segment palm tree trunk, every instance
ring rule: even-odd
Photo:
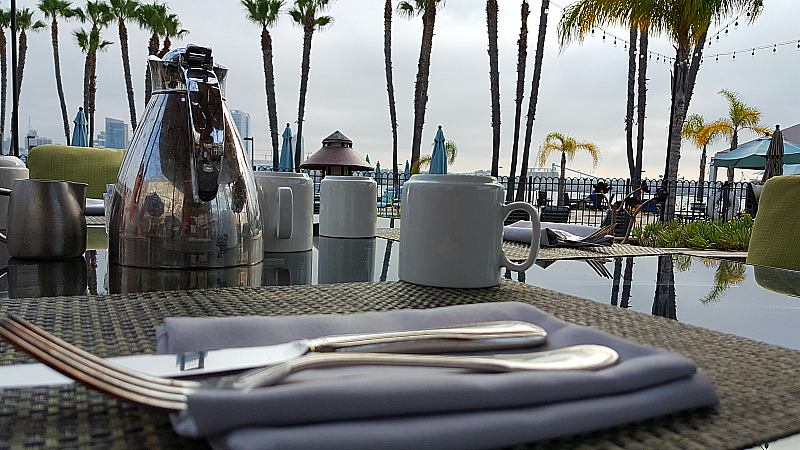
[[[53,50],[55,77],[60,104],[66,142],[66,146],[70,144],[70,131],[69,122],[62,82],[60,67],[59,45],[58,36],[58,25],[55,15],[51,24],[51,38]]]
[[[669,194],[665,204],[664,217],[667,222],[673,220],[676,206],[677,176],[680,157],[681,131],[686,117],[688,86],[689,47],[688,43],[679,43],[676,53],[676,58],[674,66],[674,108],[671,115],[670,141],[668,168],[665,178]]]
[[[428,98],[427,93],[430,63],[430,57],[432,46],[436,12],[437,0],[427,0],[426,2],[422,19],[423,23],[423,32],[415,89],[414,112],[414,119],[411,154],[411,164],[413,165],[419,158],[426,105]]]
[[[5,140],[5,127],[6,109],[7,87],[7,41],[5,33],[3,29],[0,29],[0,151]],[[9,149],[9,154],[11,153],[11,149]]]
[[[627,104],[625,124],[626,136],[627,159],[629,168],[629,173],[631,180],[635,180],[635,157],[633,149],[633,125],[634,103],[635,73],[636,75],[636,50],[637,28],[635,24],[630,26],[628,78],[627,89]]]
[[[169,36],[165,36],[164,39],[163,44],[163,48],[159,51],[157,56],[162,59],[169,51],[171,47],[171,41],[169,38]]]
[[[17,86],[17,101],[19,101],[23,77],[24,68],[26,60],[27,44],[27,35],[25,30],[21,30],[19,38],[19,43],[18,50],[19,48],[18,70],[17,77],[18,75]]]
[[[656,288],[652,310],[652,314],[655,315],[677,320],[675,285],[672,255],[662,255],[658,257],[658,267]]]
[[[738,148],[738,130],[734,129],[731,141],[730,152]],[[734,178],[734,168],[730,166],[727,170],[727,181],[732,182]]]
[[[127,29],[123,20],[119,20],[119,35],[120,39],[122,60],[128,101],[132,129],[135,130],[137,125],[135,105],[134,95],[130,65]]]
[[[89,135],[88,146],[93,147],[95,132],[95,112],[96,90],[96,50],[91,53],[91,62],[90,69],[91,73],[89,85]]]
[[[565,206],[564,196],[565,190],[565,184],[566,172],[565,174],[566,166],[566,152],[562,151],[561,155],[560,178],[559,177],[558,191],[557,206]]]
[[[643,150],[646,114],[647,72],[648,30],[645,26],[641,31],[639,38],[638,99],[637,102],[637,144],[635,166],[632,189],[636,189],[640,185],[642,178]]]
[[[535,58],[532,86],[526,125],[526,130],[519,184],[516,194],[516,200],[521,201],[524,199],[525,185],[527,175],[531,141],[539,87],[540,82],[547,22],[547,17],[549,6],[549,0],[543,0],[541,7],[539,28]]]
[[[500,128],[500,107],[499,74],[498,47],[497,41],[498,37],[498,4],[497,0],[487,0],[486,6],[487,20],[487,26],[489,41],[490,84],[491,100],[491,110],[493,137],[491,172],[492,177],[499,177]]]
[[[90,53],[87,53],[85,60],[84,72],[84,76],[83,107],[88,119],[89,109],[89,102],[90,98],[89,95],[89,91],[91,75],[91,68]]]
[[[622,268],[622,258],[617,256],[614,260],[614,268],[612,289],[611,298],[611,305],[616,306],[618,305],[618,301],[620,285]]]
[[[527,20],[529,13],[529,8],[527,0],[523,0],[521,7],[521,25],[520,36],[518,42],[518,53],[517,76],[515,104],[516,105],[515,114],[513,144],[511,158],[511,165],[506,194],[506,202],[510,202],[514,201],[515,182],[518,153],[522,103],[524,99],[524,85],[527,55]],[[520,176],[525,175],[520,172]]]
[[[634,264],[633,257],[627,257],[625,263],[625,269],[623,277],[623,282],[622,295],[619,307],[628,309],[630,306],[631,288],[632,284],[633,268]]]
[[[392,129],[393,149],[393,191],[396,198],[400,195],[397,161],[398,151],[397,123],[392,71],[391,52],[391,35],[392,15],[393,11],[392,6],[392,0],[386,0],[384,14],[384,44],[385,66],[389,104],[390,120]]]
[[[265,80],[265,88],[267,100],[270,130],[273,153],[273,171],[277,171],[279,164],[279,156],[278,125],[276,99],[275,90],[273,60],[272,43],[270,34],[267,28],[263,26],[261,38],[261,42]],[[254,148],[250,150],[254,153]]]
[[[152,84],[151,75],[148,64],[145,71],[145,90],[144,103],[145,107],[146,107],[152,94]],[[158,52],[159,39],[157,34],[153,33],[151,36],[148,47],[148,56],[157,56]]]
[[[705,168],[707,156],[707,145],[704,145],[702,149],[699,172],[697,192],[696,201],[701,202],[703,201],[704,195]]]
[[[304,112],[310,66],[310,53],[313,34],[315,23],[313,12],[309,12],[306,17],[304,27],[304,32],[303,53],[301,65],[301,79],[298,112],[298,127],[295,158],[295,170],[299,173],[302,160],[302,149],[303,145],[302,138]]]

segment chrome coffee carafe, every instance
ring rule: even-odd
[[[129,266],[156,268],[209,268],[254,264],[262,261],[262,229],[256,184],[232,118],[224,102],[224,82],[227,69],[213,63],[211,48],[190,45],[170,52],[161,59],[151,56],[148,62],[153,84],[153,93],[124,158],[112,198],[109,219],[109,262]]]

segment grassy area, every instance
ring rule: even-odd
[[[753,220],[748,214],[744,216],[727,221],[720,220],[710,221],[698,221],[687,223],[676,221],[665,224],[660,222],[649,224],[643,227],[634,228],[631,233],[633,243],[645,246],[674,248],[683,247],[698,249],[747,250],[749,243],[752,228]]]

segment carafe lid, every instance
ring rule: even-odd
[[[196,66],[201,64],[213,71],[219,85],[221,94],[225,97],[225,80],[228,68],[214,63],[210,53],[210,48],[200,47],[189,43],[188,47],[175,48],[161,58],[151,55],[148,59],[148,64],[150,69],[153,89],[153,93],[179,93],[187,91],[185,75],[181,67],[188,64]],[[208,50],[207,54],[201,51],[192,51],[196,49]],[[197,58],[207,58],[201,61]]]
[[[26,168],[25,164],[22,160],[17,157],[9,155],[0,155],[0,168]]]

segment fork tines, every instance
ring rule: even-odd
[[[183,410],[187,408],[187,394],[200,385],[196,382],[155,377],[112,364],[64,341],[16,316],[9,315],[0,319],[0,336],[15,347],[64,375],[100,392],[139,404],[170,410]]]

